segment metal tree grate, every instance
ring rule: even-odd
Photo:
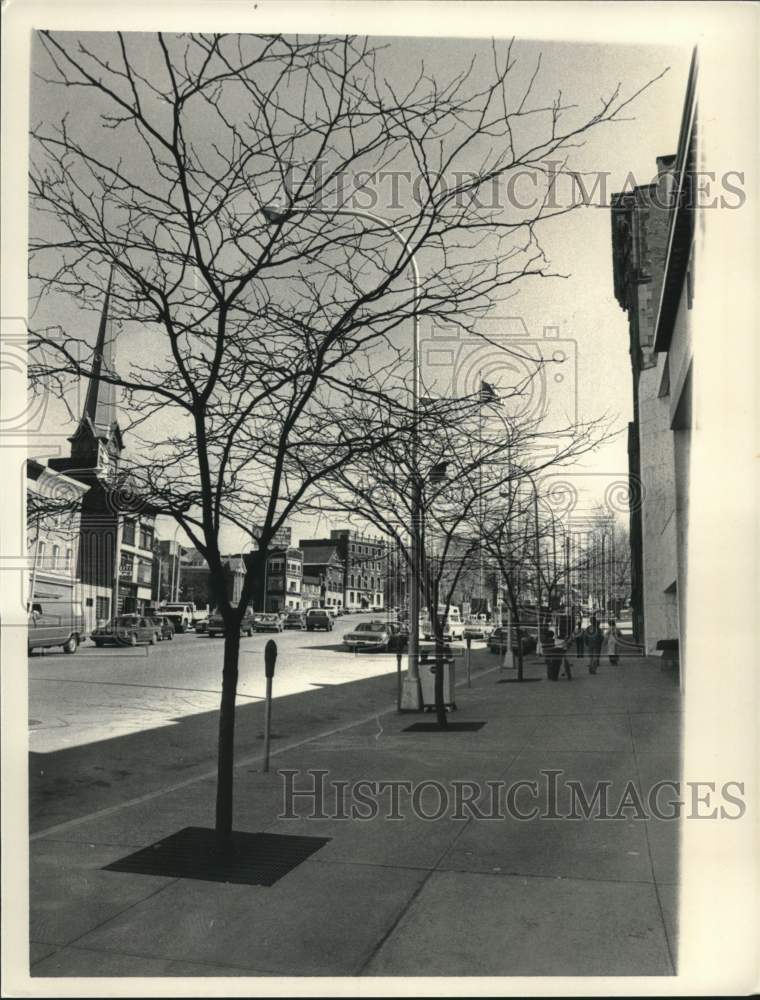
[[[195,827],[189,827],[104,867],[107,871],[240,884],[270,886],[299,865],[327,843],[331,838],[239,832],[232,832],[228,838],[219,838],[214,830]]]
[[[410,733],[423,732],[471,732],[480,730],[486,723],[483,721],[467,721],[463,722],[452,722],[442,726],[437,723],[427,723],[417,722],[402,730],[402,732]]]

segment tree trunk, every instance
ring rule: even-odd
[[[224,658],[222,680],[222,692],[219,721],[217,797],[216,802],[216,833],[223,838],[229,836],[232,830],[233,802],[234,737],[235,729],[235,708],[240,640],[239,622],[232,629],[225,621]]]
[[[436,669],[434,691],[435,689],[435,705],[437,722],[443,729],[448,725],[447,714],[444,701],[444,642],[442,636],[436,635]]]

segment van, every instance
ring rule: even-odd
[[[70,599],[67,595],[54,595],[44,596],[37,594],[28,606],[28,654],[34,649],[51,648],[61,646],[65,653],[74,653],[86,635],[84,628],[84,617],[81,603]]]
[[[460,609],[456,606],[450,606],[443,624],[444,639],[461,639],[463,635],[464,624],[461,617]],[[429,616],[425,619],[424,630],[424,638],[431,641],[434,637],[432,623]],[[438,614],[443,615],[445,611],[445,607],[439,607]]]

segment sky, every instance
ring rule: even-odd
[[[524,325],[529,338],[541,338],[548,328],[577,374],[561,385],[563,405],[574,405],[581,420],[607,414],[621,433],[574,469],[574,481],[585,497],[581,504],[591,508],[610,484],[625,480],[627,474],[626,425],[631,416],[631,379],[626,318],[613,296],[609,200],[612,193],[632,183],[647,184],[656,173],[655,157],[675,152],[691,51],[685,48],[557,43],[547,40],[518,40],[514,47],[516,84],[524,83],[533,73],[540,53],[541,66],[533,94],[538,102],[550,102],[560,89],[565,102],[577,105],[579,115],[589,115],[619,85],[632,92],[667,69],[667,73],[638,98],[622,122],[603,126],[572,154],[572,169],[591,174],[604,173],[604,192],[598,190],[592,203],[544,225],[541,240],[553,269],[566,277],[524,283],[509,301],[498,305],[490,319],[491,329],[508,331]],[[381,70],[400,89],[424,68],[432,78],[447,77],[473,60],[473,81],[485,80],[492,65],[491,40],[397,38],[373,40],[388,46],[380,55]],[[37,81],[32,88],[32,120],[56,119],[71,96]],[[90,327],[95,335],[97,315],[79,310],[71,303],[56,303],[56,320],[80,331]],[[296,539],[325,534],[344,520],[291,522]],[[144,349],[139,333],[127,332],[118,341],[117,364]],[[51,427],[74,429],[75,423],[56,405],[50,405],[45,416]],[[234,551],[245,545],[238,532],[228,531],[224,548]],[[88,108],[74,104],[81,126],[88,131]],[[383,205],[381,189],[377,212],[392,216],[393,206]],[[175,535],[169,524],[160,527],[166,538]],[[481,344],[480,354],[487,369],[490,361]],[[91,121],[91,134],[97,139],[98,122]],[[566,185],[559,198],[569,194]]]

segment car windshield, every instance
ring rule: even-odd
[[[139,619],[135,616],[120,616],[117,620],[117,625],[128,625],[135,624]]]
[[[361,623],[357,626],[356,631],[358,632],[362,631],[367,632],[374,632],[382,630],[382,626],[378,623]]]

